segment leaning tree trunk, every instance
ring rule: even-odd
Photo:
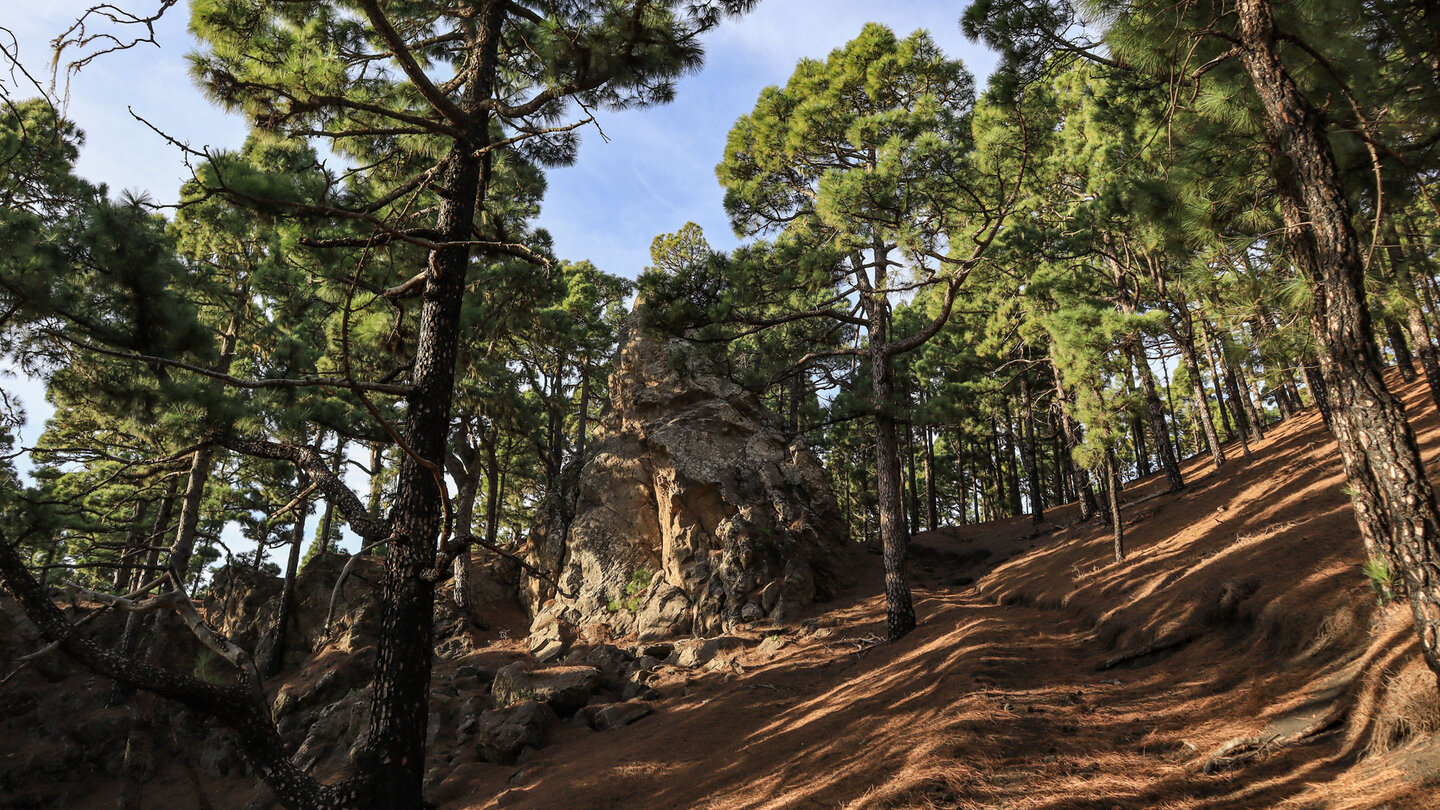
[[[1381,364],[1368,337],[1369,314],[1364,303],[1364,270],[1348,204],[1321,113],[1305,98],[1277,55],[1277,32],[1266,0],[1237,0],[1241,36],[1241,58],[1265,110],[1267,133],[1285,159],[1275,169],[1287,248],[1316,289],[1311,325],[1321,350],[1322,373],[1334,412],[1334,426],[1361,533],[1367,547],[1380,549],[1406,580],[1421,650],[1428,665],[1440,678],[1440,513],[1412,431],[1399,401],[1383,384]]]
[[[143,530],[145,518],[150,505],[150,500],[138,499],[134,505],[113,575],[112,583],[115,591],[122,594],[127,593],[131,590],[129,586],[135,572],[143,572],[143,556],[148,544]]]
[[[1251,417],[1253,424],[1262,427],[1267,424],[1267,417],[1264,407],[1263,399],[1260,393],[1258,380],[1247,377],[1242,367],[1237,373],[1239,381],[1246,396],[1245,402],[1250,409]]]
[[[1307,360],[1302,367],[1302,371],[1305,377],[1307,386],[1318,410],[1327,429],[1332,429],[1332,414],[1322,375],[1318,363]]]
[[[1387,240],[1391,243],[1387,248],[1387,255],[1397,283],[1405,293],[1406,303],[1406,324],[1410,332],[1434,402],[1440,407],[1440,360],[1427,322],[1418,300],[1411,297],[1415,294],[1415,285],[1408,260],[1392,225]]]
[[[1121,482],[1118,461],[1112,448],[1107,446],[1105,456],[1105,470],[1107,482],[1107,502],[1109,519],[1112,529],[1114,559],[1116,563],[1123,562],[1125,557],[1123,520],[1121,516],[1120,503]]]
[[[1400,324],[1391,317],[1386,316],[1382,318],[1387,340],[1395,356],[1397,368],[1404,382],[1413,382],[1417,376],[1414,366],[1414,358],[1407,344],[1405,334]]]
[[[145,559],[144,569],[138,569],[125,591],[134,591],[147,582],[157,569],[159,557],[159,548],[156,544],[158,538],[163,537],[171,521],[178,488],[178,478],[170,477],[165,494],[161,499],[158,513],[144,542],[151,547]],[[134,651],[140,632],[140,625],[146,613],[132,612],[127,614],[121,637],[116,648],[120,655],[129,655]],[[112,685],[106,704],[107,708],[117,706],[125,702],[133,692],[133,688],[116,680]]]
[[[1065,454],[1073,472],[1073,486],[1080,504],[1080,517],[1082,521],[1089,520],[1097,514],[1099,508],[1088,472],[1082,465],[1073,463],[1073,453],[1080,444],[1080,429],[1076,421],[1069,415],[1070,397],[1063,386],[1058,369],[1055,371],[1056,399],[1060,407],[1059,420],[1064,439]]]
[[[1193,339],[1193,323],[1187,325],[1185,334],[1175,336],[1192,383],[1192,393],[1207,449],[1216,468],[1222,467],[1226,460],[1220,443],[1204,386],[1203,379]],[[1186,320],[1191,320],[1187,311]],[[1221,406],[1223,413],[1223,402]]]
[[[1138,339],[1132,339],[1127,345],[1127,349],[1136,367],[1142,386],[1149,419],[1150,430],[1161,466],[1167,477],[1169,491],[1174,492],[1184,489],[1185,483],[1171,441],[1163,407],[1158,395],[1153,374],[1147,362],[1146,353]]]
[[[1243,369],[1225,359],[1227,378],[1227,382],[1238,405],[1245,418],[1245,423],[1248,427],[1250,438],[1256,441],[1264,440],[1265,433],[1265,427],[1263,415],[1257,411],[1248,383],[1243,376]]]

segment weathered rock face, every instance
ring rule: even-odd
[[[335,586],[351,557],[342,553],[320,553],[298,573],[285,666],[297,666],[310,654],[327,647],[348,654],[377,644],[380,627],[380,604],[377,593],[383,574],[384,558],[365,556],[355,559],[338,590]],[[273,628],[280,605],[282,580],[239,567],[228,567],[218,571],[205,603],[211,621],[228,637],[249,650],[256,651]],[[487,554],[473,556],[467,594],[467,604],[490,616],[498,609],[515,612],[518,568],[512,561]],[[455,659],[472,652],[469,635],[461,630],[463,610],[457,610],[449,597],[451,584],[446,582],[443,593],[437,593],[435,620],[436,653],[442,658]],[[327,615],[332,620],[327,634]]]
[[[836,501],[817,457],[803,443],[787,443],[776,420],[747,390],[709,371],[676,340],[661,341],[645,336],[632,316],[610,383],[612,407],[602,420],[598,438],[585,455],[567,467],[534,528],[526,550],[531,565],[551,575],[564,592],[535,577],[522,577],[522,597],[534,618],[532,637],[544,640],[543,658],[557,654],[570,639],[638,634],[643,641],[684,634],[711,635],[762,617],[782,618],[796,606],[832,597],[846,571],[850,547]]]

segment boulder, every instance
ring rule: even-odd
[[[543,745],[547,730],[556,720],[556,715],[550,707],[531,698],[503,708],[483,712],[478,720],[477,743],[479,755],[484,761],[502,764],[514,764],[526,747],[537,748]]]
[[[580,648],[573,651],[564,659],[567,664],[594,667],[599,673],[599,683],[601,688],[617,695],[623,690],[633,671],[632,667],[636,656],[611,644],[599,644],[586,648]]]
[[[676,644],[673,652],[667,662],[676,666],[686,668],[694,668],[702,666],[717,658],[722,653],[740,648],[745,643],[740,639],[729,635],[705,639],[686,639]]]
[[[558,657],[573,642],[574,634],[573,628],[559,617],[551,604],[550,609],[539,612],[533,621],[528,640],[529,649],[539,663],[546,663]]]
[[[766,616],[779,619],[798,606],[831,597],[843,583],[850,551],[845,524],[818,457],[801,442],[788,440],[778,421],[752,393],[723,376],[681,340],[649,337],[633,315],[624,332],[610,384],[611,406],[601,419],[597,437],[583,456],[566,467],[543,506],[523,549],[529,563],[549,578],[521,575],[521,596],[544,639],[542,652],[564,644],[562,628],[605,624],[614,638],[633,634],[645,642],[687,635],[714,635]]]
[[[492,693],[497,707],[504,708],[530,699],[549,705],[559,716],[568,717],[586,705],[599,686],[601,673],[593,667],[585,666],[552,667],[532,671],[521,661],[500,668],[492,685]]]
[[[623,727],[652,714],[654,710],[649,704],[639,702],[628,701],[619,703],[596,704],[586,707],[576,716],[597,731],[604,731]]]

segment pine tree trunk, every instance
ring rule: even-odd
[[[288,644],[291,619],[295,608],[295,586],[304,539],[309,505],[308,500],[302,500],[296,507],[291,540],[277,614],[271,629],[268,642],[257,657],[256,666],[264,677],[275,677],[283,667]],[[303,478],[296,483],[302,490],[305,485]]]
[[[1069,490],[1069,482],[1073,476],[1068,468],[1069,464],[1068,455],[1065,451],[1060,427],[1057,422],[1057,415],[1052,408],[1051,415],[1051,453],[1053,460],[1053,484],[1056,504],[1065,504],[1070,502],[1073,498]]]
[[[955,431],[956,465],[956,471],[961,498],[960,507],[960,519],[962,524],[967,524],[971,522],[971,514],[972,492],[973,486],[968,463],[969,453],[961,431],[957,427]]]
[[[1098,512],[1099,508],[1088,472],[1083,466],[1073,463],[1073,453],[1080,444],[1080,428],[1068,411],[1071,400],[1062,383],[1058,369],[1054,371],[1056,399],[1060,407],[1059,419],[1064,439],[1066,461],[1072,471],[1073,486],[1080,504],[1080,517],[1082,521],[1088,520]]]
[[[212,470],[215,451],[214,446],[206,443],[194,452],[185,490],[180,501],[179,523],[174,540],[170,548],[167,565],[173,579],[172,588],[182,588],[187,577],[198,529],[202,499]],[[222,338],[219,358],[215,370],[220,374],[228,373],[234,357],[238,340],[239,314],[235,313],[231,317]],[[242,291],[242,296],[248,296],[248,289]]]
[[[1242,393],[1246,394],[1245,402],[1249,407],[1252,424],[1261,428],[1260,433],[1268,424],[1268,418],[1260,392],[1257,378],[1247,374],[1242,366],[1237,372],[1239,382],[1242,387]]]
[[[1114,559],[1116,563],[1123,562],[1125,557],[1123,520],[1121,516],[1120,503],[1121,482],[1118,461],[1112,448],[1106,448],[1105,467],[1107,482],[1107,502],[1112,533]]]
[[[1332,414],[1329,403],[1319,365],[1312,362],[1306,362],[1302,367],[1307,386],[1318,410],[1327,429],[1331,428],[1332,422]]]
[[[1288,365],[1280,367],[1280,381],[1285,394],[1290,400],[1290,415],[1296,415],[1305,408],[1305,402],[1300,397],[1300,386],[1295,379],[1295,372]]]
[[[1136,460],[1136,478],[1146,477],[1152,473],[1146,440],[1144,422],[1138,413],[1131,413],[1130,418],[1130,425]],[[1128,363],[1125,367],[1125,383],[1127,392],[1137,391],[1134,375],[1133,365]],[[1131,356],[1127,349],[1127,357]]]
[[[419,316],[419,327],[403,434],[411,450],[400,457],[389,547],[380,589],[381,613],[368,736],[354,763],[370,784],[363,801],[365,807],[421,810],[433,640],[434,587],[430,580],[444,518],[441,491],[463,305],[475,214],[488,185],[490,152],[478,157],[475,151],[492,137],[489,114],[478,106],[493,91],[503,9],[499,2],[478,4],[471,35],[478,59],[468,84],[467,111],[474,115],[473,142],[457,141],[442,163],[439,186],[442,190],[435,230],[442,245],[431,252]]]
[[[133,508],[126,535],[121,545],[121,551],[112,578],[113,590],[123,595],[131,590],[129,586],[135,572],[144,570],[141,559],[147,544],[143,529],[146,515],[150,505],[149,500],[137,500]]]
[[[1396,361],[1397,368],[1403,380],[1408,383],[1416,379],[1417,375],[1414,366],[1414,358],[1407,344],[1403,330],[1399,323],[1389,316],[1382,316],[1382,320],[1388,342]]]
[[[905,423],[905,442],[906,446],[905,461],[905,468],[907,483],[906,509],[910,534],[919,534],[921,527],[920,500],[918,484],[917,451],[914,432],[913,420],[909,417],[913,415],[913,410],[907,416]]]
[[[1182,319],[1190,322],[1184,324],[1185,331],[1182,335],[1178,330],[1174,336],[1178,345],[1189,376],[1192,382],[1192,394],[1206,447],[1216,468],[1222,467],[1226,460],[1219,440],[1203,382],[1203,378],[1193,340],[1194,328],[1187,308],[1181,307],[1186,311]]]
[[[929,531],[937,531],[939,523],[939,516],[938,493],[935,478],[936,472],[934,454],[934,437],[931,429],[928,425],[923,428],[924,448],[924,464],[927,510],[927,527]]]
[[[485,540],[490,547],[496,544],[500,522],[500,498],[503,474],[500,468],[498,452],[498,428],[492,427],[487,435],[483,445],[486,455],[486,489]]]
[[[1265,426],[1262,414],[1258,412],[1248,383],[1244,377],[1242,369],[1226,361],[1227,385],[1233,386],[1233,394],[1245,417],[1245,423],[1249,430],[1250,437],[1256,441],[1264,440]]]
[[[1203,340],[1206,353],[1212,384],[1216,394],[1218,408],[1223,428],[1227,437],[1232,440],[1237,437],[1240,432],[1230,418],[1230,412],[1225,393],[1223,380],[1215,360],[1213,348],[1208,340]]]
[[[1021,396],[1023,436],[1023,455],[1031,505],[1030,511],[1032,523],[1038,524],[1044,521],[1045,500],[1040,477],[1034,428],[1033,403],[1027,373],[1022,373],[1019,380]]]
[[[580,385],[580,394],[578,407],[575,449],[575,457],[583,461],[586,452],[589,427],[590,393],[590,360],[588,356],[582,357]]]
[[[1008,516],[1018,516],[1024,513],[1020,490],[1020,474],[1017,456],[1018,444],[1014,421],[1008,398],[1002,394],[1001,401],[1003,412],[1004,438],[1005,438],[1006,492],[1008,500]]]
[[[457,539],[472,536],[474,528],[474,508],[478,496],[480,480],[483,471],[478,462],[478,449],[472,446],[466,446],[466,457],[451,469],[457,478],[458,488],[454,504],[455,513],[453,533]],[[466,541],[466,547],[455,555],[452,565],[452,602],[456,608],[463,609],[467,607],[467,595],[469,587],[471,554],[470,545]]]
[[[145,544],[151,547],[146,557],[144,568],[133,575],[127,592],[136,591],[156,573],[160,552],[157,540],[165,535],[172,518],[178,490],[178,478],[170,476],[165,494],[160,501],[160,507],[150,531],[145,538]],[[140,624],[146,614],[132,612],[127,614],[121,637],[115,648],[122,655],[129,655],[135,650],[140,633]],[[107,708],[117,706],[125,702],[135,690],[116,680],[112,685],[106,704]]]
[[[1428,383],[1433,401],[1440,407],[1440,358],[1419,302],[1406,295],[1406,323],[1416,348],[1416,352]],[[1387,256],[1398,285],[1408,293],[1415,289],[1409,261],[1392,227],[1386,240],[1391,243],[1387,248]]]
[[[901,639],[917,625],[905,570],[908,537],[903,512],[901,474],[897,430],[893,413],[894,395],[892,362],[884,347],[888,330],[888,307],[882,302],[872,302],[870,324],[872,383],[876,417],[876,471],[880,536],[884,566],[887,615],[887,636],[892,642]]]
[[[383,486],[384,444],[374,441],[370,446],[370,465],[369,494],[367,509],[370,515],[377,519],[381,517]]]
[[[1167,478],[1169,491],[1174,492],[1183,490],[1185,483],[1174,452],[1165,418],[1164,410],[1158,395],[1153,374],[1146,360],[1146,355],[1139,340],[1135,339],[1127,343],[1127,350],[1136,367],[1142,386],[1148,413],[1151,436],[1155,444],[1161,467]]]
[[[1317,288],[1311,327],[1321,348],[1322,375],[1335,413],[1334,431],[1339,444],[1357,518],[1367,548],[1379,549],[1406,580],[1419,643],[1427,664],[1440,678],[1440,513],[1412,431],[1399,401],[1386,389],[1368,332],[1369,315],[1364,303],[1364,269],[1348,203],[1320,112],[1304,97],[1277,55],[1277,37],[1269,4],[1263,0],[1237,0],[1243,62],[1265,110],[1268,134],[1285,158],[1275,171],[1287,246],[1301,271]]]
[[[331,540],[334,533],[334,523],[335,507],[333,501],[327,499],[325,508],[314,546],[317,552],[321,554],[334,553],[337,545]],[[343,471],[344,456],[343,456],[346,440],[338,436],[334,459],[331,472],[338,477]]]

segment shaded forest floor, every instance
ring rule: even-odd
[[[604,735],[570,728],[515,769],[476,763],[453,770],[435,794],[442,807],[584,808],[1193,808],[1197,807],[1432,808],[1440,803],[1440,700],[1412,636],[1408,607],[1379,605],[1359,565],[1363,558],[1335,447],[1313,409],[1273,429],[1247,463],[1237,444],[1225,447],[1230,462],[1218,471],[1200,457],[1184,465],[1189,487],[1181,494],[1150,497],[1165,485],[1158,475],[1125,490],[1128,561],[1114,565],[1108,527],[1077,524],[1074,504],[1050,511],[1038,528],[1023,518],[922,534],[913,540],[913,581],[920,627],[898,644],[875,644],[885,634],[879,555],[861,554],[862,575],[840,600],[812,608],[773,658],[746,650],[715,671],[673,674],[655,716]],[[1404,387],[1428,460],[1440,457],[1440,423],[1422,385]],[[1232,739],[1255,737],[1258,748],[1232,762],[1210,756]]]
[[[1076,521],[1075,505],[1052,509],[1039,527],[1022,518],[923,534],[913,540],[913,579],[919,628],[899,643],[885,645],[880,556],[861,552],[857,580],[839,599],[744,636],[747,643],[698,669],[660,669],[654,715],[604,734],[562,723],[515,767],[483,763],[468,746],[433,745],[431,796],[442,808],[1197,808],[1430,808],[1440,804],[1440,698],[1413,641],[1408,607],[1379,604],[1359,565],[1363,557],[1334,445],[1313,410],[1273,428],[1248,462],[1237,445],[1226,445],[1230,462],[1218,471],[1200,457],[1186,462],[1187,490],[1156,496],[1164,479],[1145,478],[1125,490],[1128,561],[1114,565],[1108,527]],[[248,780],[162,767],[146,789],[153,806],[194,807],[198,783],[216,808],[256,806]],[[457,669],[485,657],[521,657],[523,615],[493,615],[480,651],[436,663],[436,688],[457,682]],[[1436,481],[1440,475],[1440,422],[1421,382],[1402,388]],[[97,694],[106,683],[79,674],[55,679],[37,711],[61,711],[75,688]],[[117,784],[100,780],[70,791],[58,804],[76,807],[112,806]],[[18,755],[13,737],[0,743],[0,756]]]

